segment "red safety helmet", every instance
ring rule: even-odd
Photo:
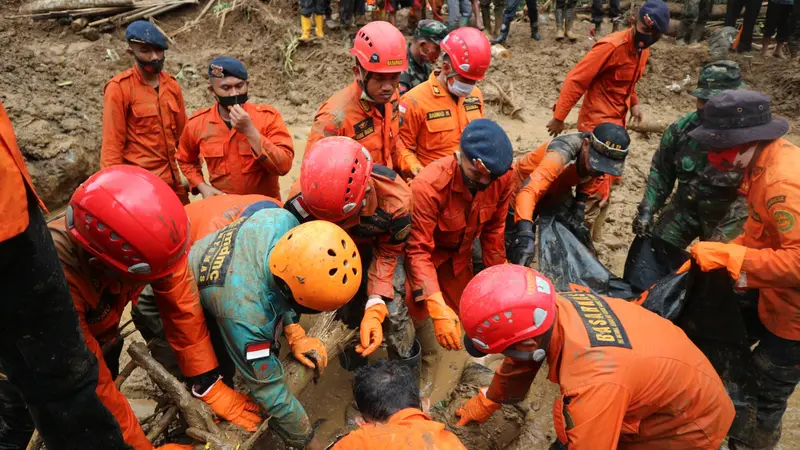
[[[179,263],[187,257],[189,246],[189,222],[181,201],[167,184],[158,177],[139,167],[128,165],[119,165],[104,169],[91,176],[74,192],[66,211],[66,222],[69,233],[80,246],[125,278],[141,281],[152,281],[170,274]]]
[[[365,197],[373,165],[369,152],[361,144],[350,138],[337,136],[324,138],[313,144],[303,161],[300,172],[300,185],[305,206],[316,218],[336,223],[342,221],[358,210]]]
[[[360,64],[367,72],[384,73],[399,73],[407,70],[408,64],[406,42],[405,37],[396,27],[385,21],[374,21],[363,26],[357,33],[350,53],[356,57]]]
[[[459,317],[465,332],[476,349],[485,354],[503,353],[510,345],[548,333],[555,321],[556,309],[555,303],[556,293],[553,284],[542,274],[525,266],[510,264],[494,265],[482,271],[469,282],[462,294],[459,306]]]
[[[482,32],[475,28],[467,27],[463,27],[450,32],[440,44],[441,51],[445,54],[449,56],[452,67],[458,74],[468,79],[477,81],[483,79],[491,61],[491,45],[488,39]]]

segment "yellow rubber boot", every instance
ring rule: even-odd
[[[299,39],[302,41],[306,41],[310,39],[311,25],[311,17],[306,17],[301,15],[301,22],[302,34]]]
[[[316,15],[314,16],[315,20],[315,31],[316,37],[320,38],[324,37],[324,16],[322,15]]]

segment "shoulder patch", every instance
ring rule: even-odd
[[[466,98],[465,97],[464,103],[465,105],[470,104],[480,104],[481,102],[480,98],[475,96],[470,96]]]
[[[603,298],[593,293],[585,293],[572,292],[559,294],[571,303],[582,320],[587,332],[591,347],[601,347],[606,346],[632,349],[632,347],[624,328],[612,310]]]
[[[374,164],[372,170],[372,174],[389,179],[393,181],[397,178],[397,173],[393,170],[383,165],[378,164]]]
[[[451,111],[449,109],[447,110],[442,110],[432,111],[427,113],[427,120],[433,120],[451,117],[452,115]]]
[[[784,233],[788,232],[792,230],[795,224],[795,219],[792,213],[784,210],[778,210],[773,214],[773,218],[776,226],[779,232]]]
[[[767,209],[768,209],[775,205],[775,204],[784,203],[786,199],[786,195],[779,195],[771,198],[767,200],[766,205]]]
[[[432,89],[433,93],[437,95],[441,95],[441,91],[438,86],[434,85],[432,85]]]

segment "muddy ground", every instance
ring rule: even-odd
[[[7,19],[19,8],[19,1],[0,0],[0,98],[10,115],[37,189],[51,208],[63,207],[75,186],[98,167],[101,137],[102,93],[105,82],[131,65],[121,29],[101,34],[96,41],[87,40],[55,21],[35,22],[25,19]],[[286,0],[265,5],[253,0],[243,0],[244,7],[230,13],[218,39],[219,18],[210,13],[198,27],[178,36],[167,55],[166,69],[180,80],[189,114],[212,103],[204,73],[211,57],[225,53],[243,59],[251,76],[250,101],[270,103],[280,110],[293,135],[296,153],[293,171],[281,183],[285,194],[297,174],[314,111],[323,100],[352,80],[349,38],[342,32],[329,32],[327,38],[293,48],[292,41],[299,34],[296,9]],[[514,24],[507,47],[511,53],[510,59],[495,58],[485,81],[479,83],[489,100],[497,98],[495,82],[523,109],[516,119],[502,114],[498,101],[488,102],[487,117],[500,122],[510,135],[518,153],[529,151],[548,138],[545,128],[564,76],[591,46],[586,22],[577,24],[579,39],[575,44],[553,42],[554,27],[542,24],[542,42],[530,41],[527,22]],[[704,45],[677,48],[669,37],[655,45],[647,72],[637,88],[647,122],[669,123],[694,108],[694,99],[688,95],[696,82],[698,69],[708,57]],[[603,261],[616,273],[621,273],[631,236],[630,225],[659,136],[634,133],[632,150],[621,185],[616,188],[602,241],[597,247]],[[734,57],[743,64],[744,78],[751,87],[772,94],[776,112],[789,118],[795,134],[800,127],[800,63],[750,55]],[[319,384],[301,398],[312,419],[328,419],[318,430],[323,439],[332,439],[344,423],[344,407],[351,401],[350,376],[334,361]],[[526,402],[530,407],[524,434],[512,449],[546,449],[553,437],[550,411],[557,389],[540,376]],[[441,401],[456,382],[467,356],[465,352],[447,353],[438,368],[432,403]],[[800,398],[795,395],[785,417],[781,449],[800,448]],[[159,394],[139,369],[122,389],[131,399],[145,399]],[[166,32],[174,31],[199,14],[198,5],[158,18]],[[676,83],[682,86],[675,93],[667,87]],[[551,14],[542,14],[549,23],[553,22]],[[789,138],[800,144],[797,133]],[[575,123],[575,112],[566,121]],[[406,25],[401,12],[400,25]]]

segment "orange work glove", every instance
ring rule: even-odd
[[[476,396],[472,397],[468,402],[464,404],[462,408],[457,409],[456,414],[460,419],[456,426],[463,426],[473,421],[480,423],[485,423],[491,416],[495,412],[501,409],[502,405],[489,399],[484,395],[487,388],[483,387]]]
[[[157,448],[155,449],[158,450],[192,450],[194,449],[194,445],[188,444],[183,444],[169,443],[164,445]]]
[[[382,325],[383,321],[388,314],[388,310],[384,302],[380,301],[379,303],[369,306],[366,310],[360,325],[360,344],[356,346],[356,351],[364,357],[368,356],[372,353],[382,344],[383,338],[383,334]]]
[[[438,343],[444,348],[448,350],[459,350],[463,348],[461,340],[462,331],[459,318],[453,310],[445,304],[442,292],[438,292],[425,299],[426,308],[433,321],[434,329]]]
[[[320,339],[307,337],[305,330],[298,324],[290,324],[283,329],[293,356],[302,364],[312,369],[318,368],[321,374],[327,365],[327,351],[323,343]]]
[[[747,248],[739,245],[733,244],[714,242],[704,242],[697,242],[690,250],[692,257],[699,265],[702,271],[710,271],[715,269],[726,268],[731,277],[735,280],[739,279]]]
[[[195,394],[211,407],[215,414],[219,417],[252,432],[256,431],[256,427],[262,420],[259,414],[259,406],[248,397],[228,387],[221,378],[211,386],[205,394],[201,395]]]

